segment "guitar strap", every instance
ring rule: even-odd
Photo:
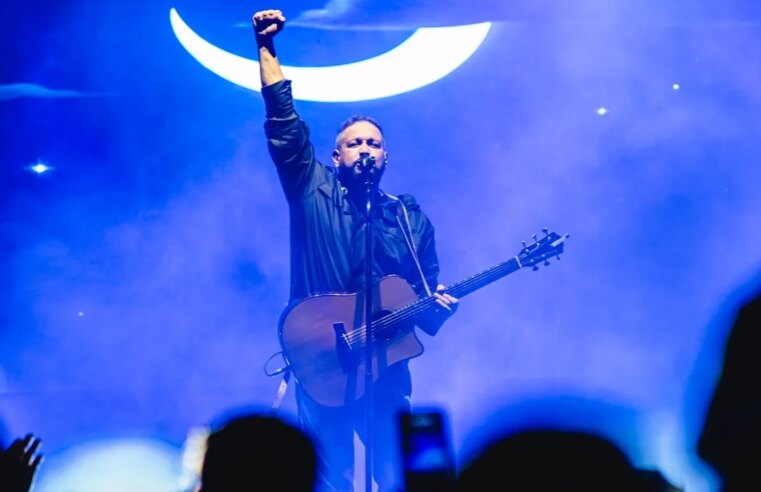
[[[398,224],[406,241],[408,248],[419,272],[421,279],[427,295],[431,296],[432,292],[423,272],[416,250],[416,249],[412,235],[411,227],[407,210],[402,200],[389,194],[385,194],[398,204],[396,218]],[[404,219],[404,224],[402,224],[402,216]]]
[[[283,374],[283,376],[279,385],[276,396],[271,409],[273,414],[278,412],[284,397],[290,377],[291,369],[286,369]]]

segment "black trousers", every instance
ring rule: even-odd
[[[363,397],[349,405],[340,407],[327,407],[314,402],[296,382],[296,397],[299,422],[303,429],[315,439],[320,455],[320,467],[317,492],[354,492],[354,448],[355,432],[362,443],[366,445],[367,423],[365,417],[367,400]],[[373,386],[373,399],[374,403],[372,427],[373,433],[373,478],[380,492],[397,492],[403,490],[398,422],[397,415],[401,411],[410,409],[409,384],[400,383],[399,374],[380,377]]]

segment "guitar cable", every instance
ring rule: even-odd
[[[275,376],[280,374],[284,374],[279,384],[275,399],[272,405],[271,410],[273,414],[277,413],[282,403],[290,377],[291,371],[282,351],[278,351],[269,357],[265,362],[263,368],[265,375],[270,376]],[[268,370],[268,364],[279,354],[284,359],[284,365],[276,369],[272,370]]]

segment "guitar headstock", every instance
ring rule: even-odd
[[[536,234],[532,235],[534,242],[530,244],[523,243],[523,247],[516,257],[521,267],[533,266],[533,270],[538,270],[538,264],[542,263],[549,266],[549,259],[555,257],[559,260],[559,256],[563,251],[564,242],[569,238],[569,234],[560,235],[545,228],[543,231],[545,236],[539,239]]]

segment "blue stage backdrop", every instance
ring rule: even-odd
[[[544,228],[569,236],[562,256],[537,270],[522,269],[462,299],[459,311],[435,338],[419,334],[426,352],[413,360],[413,406],[439,406],[448,412],[457,457],[463,461],[494,428],[539,424],[596,431],[618,443],[638,466],[659,469],[671,482],[692,492],[715,491],[717,479],[696,456],[695,443],[718,372],[733,311],[761,268],[761,124],[761,6],[753,0],[605,1],[379,1],[373,0],[253,2],[86,0],[60,2],[29,0],[2,4],[0,90],[1,236],[0,416],[4,441],[31,431],[42,437],[46,459],[38,477],[38,490],[178,491],[184,478],[181,458],[188,434],[232,408],[271,406],[280,380],[264,374],[265,361],[278,350],[277,321],[287,299],[289,278],[287,208],[265,145],[264,119],[250,18],[257,9],[280,8],[290,19],[277,45],[321,161],[329,163],[336,126],[351,113],[370,113],[385,127],[390,162],[383,189],[392,193],[412,192],[435,223],[442,283],[449,285],[511,257]],[[293,417],[296,403],[289,388],[280,412]]]

